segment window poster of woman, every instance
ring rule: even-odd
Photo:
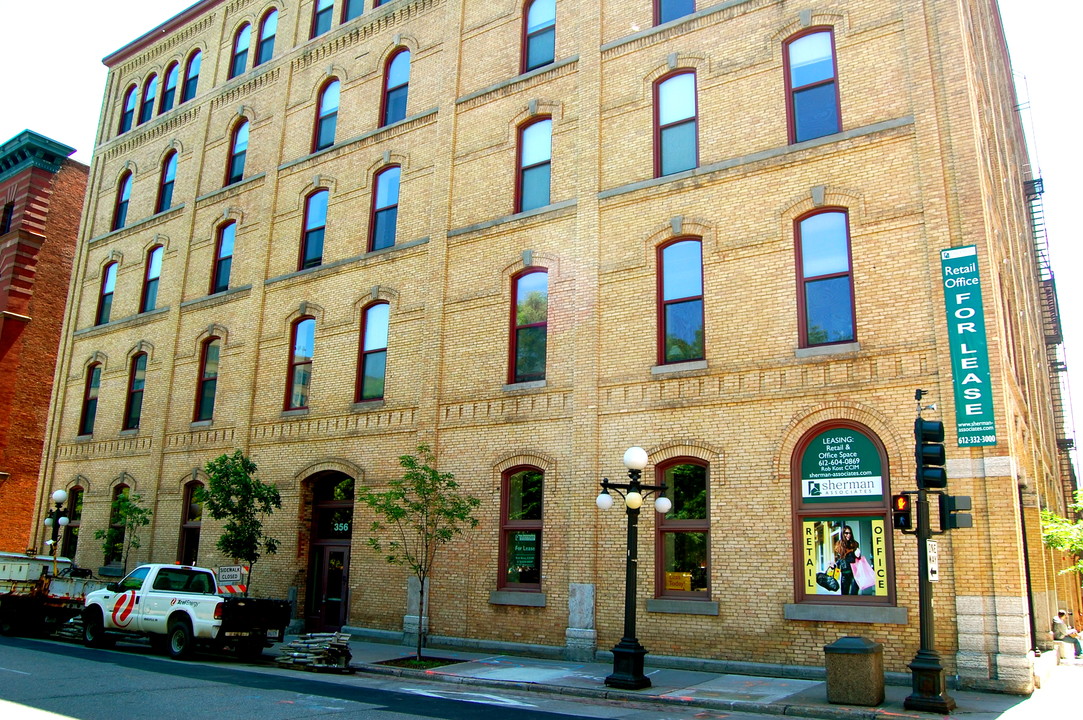
[[[821,596],[887,596],[885,520],[882,516],[804,518],[802,525],[802,549],[804,558],[805,594]]]

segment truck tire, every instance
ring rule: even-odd
[[[167,634],[168,644],[167,650],[170,657],[178,660],[185,659],[190,655],[193,645],[193,636],[191,628],[187,619],[182,618],[170,621]]]
[[[103,648],[112,647],[114,642],[106,633],[100,609],[94,608],[87,611],[84,615],[84,642],[87,647],[96,648]]]

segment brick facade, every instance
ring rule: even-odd
[[[0,526],[0,551],[24,552],[30,545],[38,518],[35,511],[35,496],[45,434],[50,394],[88,171],[88,167],[66,158],[75,150],[28,130],[0,145],[0,207],[4,208],[5,225],[0,229],[0,433],[0,506],[5,520]]]
[[[67,321],[43,493],[53,486],[84,488],[83,528],[104,527],[113,486],[128,484],[155,512],[137,559],[176,560],[184,489],[209,459],[241,447],[283,494],[283,506],[268,525],[283,546],[255,576],[256,594],[298,597],[301,616],[311,615],[312,487],[320,478],[345,476],[377,489],[400,471],[395,458],[423,442],[481,503],[478,528],[449,548],[431,587],[428,622],[437,635],[565,648],[574,639],[606,650],[622,635],[624,515],[594,509],[599,479],[621,476],[620,455],[633,444],[648,450],[647,482],[665,459],[687,458],[709,465],[707,592],[700,600],[661,597],[654,517],[641,517],[639,636],[652,653],[771,664],[820,665],[823,645],[849,633],[883,642],[887,669],[904,672],[918,645],[916,543],[898,532],[886,540],[889,595],[846,603],[840,596],[799,603],[795,460],[814,430],[842,423],[872,437],[884,459],[882,520],[888,493],[913,488],[913,389],[925,388],[947,425],[950,488],[974,497],[975,528],[941,536],[936,635],[946,666],[971,686],[1029,691],[1030,602],[1024,568],[1030,562],[1035,607],[1080,603],[1036,541],[1035,506],[1064,508],[1066,479],[1062,476],[1024,181],[1030,179],[998,14],[990,2],[909,4],[840,0],[808,10],[780,0],[701,2],[696,13],[655,28],[647,0],[557,0],[554,63],[519,76],[523,2],[396,0],[339,26],[309,40],[312,1],[280,1],[273,59],[227,81],[232,38],[245,21],[256,27],[272,3],[206,0],[106,59],[110,72]],[[975,244],[982,277],[998,445],[958,448],[939,250]],[[852,341],[806,346],[799,334],[795,222],[832,207],[847,214],[856,327]],[[696,238],[702,249],[704,359],[660,365],[658,345],[658,249],[675,238]],[[783,49],[787,40],[816,27],[832,33],[841,129],[800,143],[789,143]],[[523,464],[545,472],[540,593],[503,588],[499,557],[502,472]],[[411,614],[406,578],[365,545],[371,516],[357,505],[348,557],[348,627],[398,633]],[[654,178],[654,83],[678,68],[696,71],[698,167]],[[545,381],[507,384],[512,278],[534,266],[549,272]],[[199,50],[201,63],[197,96],[121,133],[124,94]],[[519,128],[538,116],[552,118],[551,204],[515,214]],[[362,315],[373,301],[390,305],[384,399],[354,403]],[[292,327],[303,316],[316,319],[310,393],[305,409],[283,410]],[[368,253],[375,174],[392,164],[402,168],[395,246]],[[318,188],[330,191],[321,266],[297,270],[306,198]],[[406,117],[381,128],[385,64],[402,47],[412,54]],[[203,342],[222,338],[213,420],[192,422]],[[334,146],[311,154],[319,94],[331,77],[342,84]],[[229,290],[208,296],[219,226],[237,222]],[[132,357],[149,355],[139,429],[121,431]],[[165,247],[156,310],[139,311],[147,252]],[[222,187],[236,127],[249,124],[244,180]],[[78,434],[90,366],[103,369],[94,433]],[[162,164],[171,150],[180,154],[172,208],[156,213]],[[104,270],[112,262],[118,270],[110,322],[95,326]],[[127,171],[134,177],[126,225],[113,231],[119,181]],[[214,550],[214,525],[203,521],[199,563],[233,564]],[[99,544],[83,541],[76,560],[86,566],[102,562]]]

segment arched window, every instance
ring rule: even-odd
[[[278,20],[278,10],[272,9],[265,14],[260,26],[260,32],[255,61],[254,65],[258,66],[270,60],[273,56]]]
[[[502,473],[500,568],[499,587],[520,590],[541,590],[544,473],[541,469],[531,466],[517,466]]]
[[[308,405],[314,347],[315,318],[311,317],[302,317],[293,323],[291,335],[291,352],[288,370],[285,410],[305,409]]]
[[[199,499],[199,491],[203,489],[204,485],[196,480],[185,484],[181,517],[181,527],[178,548],[177,560],[181,565],[192,566],[197,565],[203,506]]]
[[[146,375],[147,353],[139,353],[133,357],[131,362],[123,425],[122,430],[139,429],[140,423]]]
[[[123,521],[123,517],[119,511],[122,504],[130,498],[130,487],[124,484],[120,484],[114,488],[110,514],[110,525],[106,532],[105,545],[109,548],[104,554],[104,565],[113,565],[121,563],[124,559],[126,529]]]
[[[394,246],[396,236],[401,170],[400,166],[390,166],[380,171],[375,177],[372,213],[370,224],[370,233],[369,252]]]
[[[129,87],[124,96],[120,121],[118,129],[118,133],[123,133],[128,131],[132,128],[135,116],[137,97],[137,86],[133,84]]]
[[[889,605],[894,603],[892,532],[890,501],[889,465],[883,443],[868,427],[849,420],[833,420],[816,425],[805,434],[795,448],[791,460],[794,536],[801,539],[794,561],[795,597],[797,602]]]
[[[318,151],[334,145],[335,140],[340,94],[340,82],[336,79],[331,79],[324,87],[319,96],[313,141],[313,152]]]
[[[656,473],[667,487],[667,496],[674,503],[669,513],[659,517],[656,528],[656,595],[708,599],[710,574],[709,530],[710,526],[709,497],[709,469],[706,463],[692,458],[671,459],[656,469]]]
[[[147,255],[146,268],[141,301],[141,312],[148,312],[157,308],[157,300],[164,248],[160,245],[151,249]]]
[[[545,268],[530,268],[512,278],[511,334],[510,341],[509,384],[544,380],[546,376],[548,294],[548,274]]]
[[[217,337],[210,337],[202,343],[194,421],[198,422],[211,420],[213,416],[217,385],[221,347],[221,339]]]
[[[383,97],[383,106],[381,114],[383,127],[402,120],[406,117],[410,68],[410,51],[404,48],[400,48],[392,55],[387,64],[385,75],[385,89]]]
[[[173,108],[176,98],[176,93],[179,77],[179,63],[175,62],[168,66],[164,75],[163,88],[162,96],[159,109],[159,114],[163,113]]]
[[[345,0],[343,7],[342,18],[341,22],[345,23],[346,22],[360,16],[363,12],[364,0]]]
[[[201,51],[197,50],[189,57],[186,65],[185,80],[182,90],[181,103],[187,102],[195,97],[197,92],[201,63]]]
[[[175,180],[176,176],[178,155],[175,151],[171,151],[167,156],[162,166],[156,212],[164,212],[172,207],[172,199]]]
[[[144,83],[142,97],[139,114],[138,123],[141,124],[150,120],[154,113],[154,106],[156,101],[158,80],[157,75],[152,74]]]
[[[389,303],[381,302],[369,306],[364,310],[361,332],[362,339],[356,397],[357,402],[377,400],[384,398],[389,318]]]
[[[100,363],[94,363],[86,368],[86,380],[79,424],[79,436],[92,436],[95,422],[100,386],[102,367]]]
[[[81,517],[83,509],[84,491],[82,487],[77,486],[68,490],[68,516],[69,522],[64,532],[60,553],[62,557],[74,560],[77,551],[79,534],[81,523]]]
[[[95,318],[95,325],[101,325],[109,322],[111,314],[111,308],[114,294],[118,264],[115,262],[110,262],[102,269],[102,283],[100,289],[98,305]]]
[[[695,72],[683,71],[668,76],[655,84],[655,176],[659,177],[695,168],[698,164],[698,132],[696,86]]]
[[[251,28],[250,24],[246,23],[239,28],[234,37],[232,52],[228,75],[227,79],[231,79],[245,72],[247,65],[247,61],[251,40]]]
[[[522,71],[526,72],[553,63],[555,56],[555,0],[531,0],[527,4],[524,16],[524,37]]]
[[[236,230],[236,222],[232,221],[219,227],[217,235],[215,258],[210,290],[211,294],[223,292],[229,288]]]
[[[839,132],[841,127],[833,35],[833,31],[828,28],[814,28],[786,41],[784,55],[788,97],[787,107],[789,119],[791,142],[799,142]]]
[[[328,208],[329,192],[325,188],[308,195],[305,205],[304,227],[302,236],[298,269],[305,269],[319,266],[322,262]]]
[[[332,23],[333,7],[333,0],[317,0],[314,4],[311,33],[310,37],[314,38],[329,31]]]
[[[245,162],[249,138],[249,124],[248,120],[243,120],[235,127],[231,138],[229,159],[227,169],[226,186],[241,181],[244,175]]]
[[[516,212],[523,212],[548,205],[551,195],[552,119],[544,118],[533,121],[521,128],[519,142],[517,200]]]
[[[855,316],[847,213],[839,208],[814,212],[796,221],[799,328],[802,347],[848,342],[855,340]]]
[[[680,239],[660,247],[658,252],[659,262],[658,286],[659,292],[658,312],[659,342],[659,364],[700,360],[705,357],[702,255],[701,242],[697,239]]]
[[[655,0],[654,4],[655,10],[655,24],[658,25],[691,14],[695,12],[696,6],[695,0]]]
[[[115,201],[115,203],[112,226],[111,230],[117,230],[125,227],[130,198],[132,183],[132,173],[127,171],[121,176]]]

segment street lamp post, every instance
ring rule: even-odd
[[[68,498],[68,493],[62,489],[57,489],[51,496],[56,508],[49,512],[44,521],[44,525],[52,531],[51,539],[46,540],[46,545],[50,547],[53,560],[53,575],[57,575],[57,562],[58,544],[60,529],[66,527],[69,523],[68,511],[62,507]]]
[[[672,507],[672,503],[665,495],[666,485],[651,486],[640,484],[641,471],[647,466],[648,458],[646,451],[639,447],[632,447],[625,452],[623,462],[628,469],[629,483],[612,483],[605,477],[601,483],[602,489],[596,500],[596,505],[603,510],[608,510],[614,503],[610,490],[614,491],[624,499],[628,521],[627,540],[624,634],[620,642],[613,648],[614,672],[605,679],[606,686],[635,690],[650,687],[651,682],[643,673],[645,650],[636,637],[636,572],[638,561],[638,519],[643,500],[658,492],[654,505],[656,512],[666,514]]]

